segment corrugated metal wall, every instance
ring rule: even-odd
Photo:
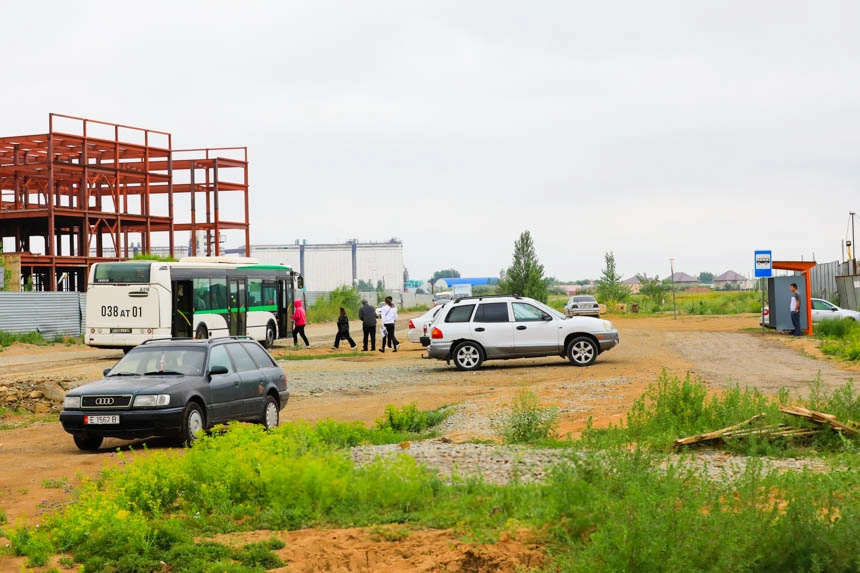
[[[826,263],[819,263],[811,269],[810,277],[811,283],[811,296],[815,298],[822,298],[838,304],[837,286],[835,277],[842,274],[840,263],[837,261]]]
[[[0,292],[0,331],[15,333],[39,332],[46,337],[52,337],[56,335],[79,336],[83,333],[86,299],[86,294],[74,292]]]

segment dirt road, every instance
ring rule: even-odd
[[[415,402],[421,410],[459,403],[465,413],[487,413],[509,404],[517,390],[525,386],[534,389],[546,403],[558,405],[563,413],[562,433],[580,431],[590,416],[597,427],[618,422],[634,400],[664,369],[671,374],[699,376],[715,389],[732,384],[755,387],[770,394],[785,386],[795,393],[802,393],[819,374],[824,385],[834,388],[859,375],[860,367],[839,364],[819,354],[815,340],[798,339],[756,329],[756,315],[723,317],[612,318],[621,334],[621,344],[587,368],[577,368],[558,358],[489,362],[478,372],[462,373],[442,362],[422,359],[423,348],[404,342],[399,353],[370,353],[356,357],[282,362],[295,393],[282,414],[282,419],[304,419],[312,421],[327,417],[372,423],[388,404],[402,405]],[[0,432],[0,505],[11,523],[36,520],[41,510],[69,498],[63,487],[45,487],[63,483],[74,484],[80,475],[93,475],[112,460],[110,450],[129,444],[119,440],[107,440],[99,454],[80,453],[58,422],[52,421]],[[122,355],[118,351],[14,346],[0,353],[0,386],[37,381],[58,381],[75,384],[97,378]],[[312,325],[308,330],[314,347],[305,353],[329,354],[333,325]],[[455,441],[492,437],[487,426],[474,423],[451,427],[446,436]],[[278,344],[272,354],[285,353],[287,344]],[[168,446],[150,441],[150,449]],[[147,455],[142,450],[132,455]]]

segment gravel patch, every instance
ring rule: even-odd
[[[469,443],[447,443],[443,439],[378,446],[365,446],[352,448],[352,460],[361,467],[379,457],[387,458],[402,454],[411,456],[420,463],[437,471],[442,478],[452,481],[458,478],[481,478],[488,483],[503,485],[516,479],[523,483],[540,483],[546,480],[553,466],[585,453],[562,450],[530,448],[525,446]],[[824,473],[832,470],[830,463],[817,459],[787,458],[752,458],[719,451],[704,451],[686,455],[670,455],[660,461],[658,467],[665,470],[671,465],[704,472],[713,481],[735,480],[745,472],[749,463],[761,463],[766,472],[810,471]]]

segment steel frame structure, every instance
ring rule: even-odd
[[[48,134],[0,137],[0,239],[13,238],[23,280],[31,279],[36,290],[86,290],[86,271],[93,262],[129,258],[134,250],[129,241],[139,237],[140,251],[151,253],[154,234],[166,234],[170,256],[174,256],[177,233],[190,231],[193,238],[198,231],[206,233],[206,254],[220,255],[220,231],[227,229],[244,230],[247,256],[250,250],[247,148],[226,148],[173,150],[171,133],[51,113]],[[244,217],[240,220],[221,220],[220,193],[239,192],[243,195]],[[44,254],[31,253],[33,238],[44,241]],[[68,131],[58,130],[58,122],[76,128]],[[187,198],[189,211],[176,207]],[[201,200],[205,207],[199,217],[197,205]],[[229,179],[238,169],[239,181]],[[154,199],[166,195],[166,202]],[[181,218],[188,212],[191,220]],[[192,240],[192,254],[197,254]]]

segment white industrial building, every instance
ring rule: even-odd
[[[403,246],[401,242],[393,239],[384,243],[365,243],[354,241],[337,244],[308,244],[302,241],[289,245],[251,245],[250,256],[257,259],[264,264],[280,264],[287,265],[300,272],[304,278],[305,289],[309,291],[324,292],[331,291],[342,286],[357,286],[360,280],[369,283],[375,288],[380,280],[387,291],[403,291],[404,281]]]

